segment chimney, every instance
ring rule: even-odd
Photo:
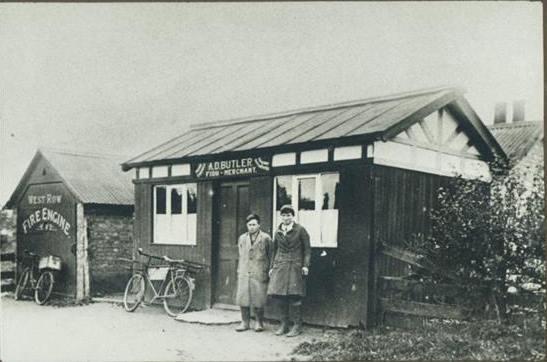
[[[496,103],[495,107],[494,124],[502,124],[506,123],[507,109],[507,103],[505,102],[498,102],[500,103]]]
[[[523,100],[518,100],[513,102],[513,116],[512,123],[521,122],[525,120],[525,101]]]

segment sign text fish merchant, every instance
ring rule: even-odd
[[[252,175],[261,172],[269,171],[270,167],[269,162],[259,157],[254,158],[250,157],[245,158],[207,162],[198,164],[195,170],[196,177],[234,176],[239,175]]]

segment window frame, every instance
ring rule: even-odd
[[[151,219],[152,225],[151,240],[151,244],[158,245],[169,245],[192,246],[197,246],[197,207],[195,213],[188,214],[188,191],[190,184],[196,189],[196,200],[198,184],[195,182],[186,182],[188,183],[164,184],[156,184],[152,185],[152,202]],[[181,217],[185,218],[185,236],[179,239],[173,237],[174,233],[171,227],[173,220],[173,216]],[[171,194],[174,189],[178,189],[182,188],[181,203],[182,212],[178,214],[172,214],[172,205]],[[161,240],[158,236],[158,216],[161,217],[168,218],[170,227],[167,233],[169,237],[168,240]],[[162,187],[166,189],[165,206],[165,214],[157,214],[157,188],[159,188]],[[189,231],[188,224],[189,216],[194,214],[196,219],[194,223],[195,230]],[[195,240],[190,240],[189,233],[195,235]]]
[[[322,212],[322,194],[323,188],[322,175],[333,174],[338,175],[338,182],[340,182],[340,171],[327,171],[323,172],[288,174],[278,175],[274,176],[273,189],[273,203],[272,224],[275,230],[281,221],[277,217],[278,209],[281,205],[277,205],[277,177],[291,177],[291,205],[295,211],[295,222],[299,222],[298,218],[299,210],[298,206],[299,202],[298,181],[302,179],[311,178],[315,178],[315,212]],[[320,240],[312,240],[310,235],[310,243],[312,248],[338,248],[339,220],[339,213],[338,218],[336,234],[336,240],[327,242]]]

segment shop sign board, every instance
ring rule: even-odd
[[[192,172],[195,178],[220,178],[227,177],[248,176],[265,175],[270,173],[271,167],[271,157],[256,157],[249,156],[223,160],[218,160],[195,163],[192,164]]]
[[[35,234],[50,233],[66,237],[71,237],[75,231],[74,218],[74,202],[64,187],[60,184],[41,184],[39,185],[31,185],[25,194],[19,205],[18,228],[21,236]]]

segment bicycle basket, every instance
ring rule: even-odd
[[[61,271],[61,258],[56,256],[48,255],[50,256],[45,256],[40,258],[39,264],[38,266],[40,270],[45,269],[49,269]]]
[[[157,280],[159,281],[164,280],[169,270],[169,267],[149,267],[148,270],[149,279],[152,280]]]

